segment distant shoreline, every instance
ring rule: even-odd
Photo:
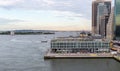
[[[14,35],[47,35],[54,34],[56,33],[14,33]],[[9,33],[0,33],[0,35],[12,35]]]
[[[51,34],[14,34],[17,35],[53,35]],[[9,34],[0,34],[1,35],[11,35]],[[13,34],[13,36],[14,36],[14,35]]]

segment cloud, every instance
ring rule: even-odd
[[[43,2],[49,5],[52,5],[56,3],[52,0],[43,0]]]
[[[65,11],[54,11],[54,14],[59,17],[82,17],[83,15],[82,14],[78,14],[73,12]]]
[[[86,24],[86,23],[90,23],[90,21],[89,20],[81,19],[80,18],[80,22],[84,23],[83,24],[79,24],[79,22],[74,22],[74,25],[73,22],[57,22],[57,25],[56,23],[52,23],[52,26],[51,24],[46,22],[46,24],[44,21],[44,24],[39,24],[37,21],[36,24],[32,24],[32,22],[24,22],[20,23],[18,22],[19,23],[8,24],[2,25],[0,26],[0,30],[7,30],[22,29],[27,29],[40,30],[44,30],[42,29],[47,30],[63,30],[63,31],[67,30],[71,31],[69,30],[73,31],[74,29],[74,31],[79,30],[91,30],[91,25],[90,24]]]
[[[85,1],[81,0],[0,0],[0,8],[6,9],[8,9],[4,11],[14,11],[14,9],[17,13],[16,14],[24,15],[22,17],[25,15],[25,17],[28,21],[29,20],[31,21],[27,22],[22,20],[16,19],[0,18],[0,24],[2,24],[6,23],[6,25],[2,25],[0,29],[25,29],[27,25],[28,29],[47,29],[64,30],[84,30],[89,29],[90,31],[91,23],[91,6],[92,0],[83,0]],[[42,14],[46,14],[45,13],[45,11],[49,11],[51,12],[47,13],[48,16],[54,16],[56,17],[51,17],[50,20],[54,20],[56,21],[51,21],[48,23],[46,23],[47,19],[50,19],[46,17],[45,18],[46,21],[44,22],[39,21],[35,22],[36,20],[34,21],[33,19],[29,19],[27,16],[26,18],[26,13],[23,12],[18,12],[18,10],[24,11],[28,12],[27,13],[31,11],[35,11],[34,12],[29,14],[29,18],[30,17],[32,16],[32,18],[34,17],[38,19],[40,19],[40,17],[36,17],[33,15],[39,15],[41,16],[40,11],[43,11],[44,13]],[[48,14],[50,13],[52,12],[52,14],[50,15]],[[37,13],[35,14],[35,12],[37,12],[39,13]],[[45,25],[41,25],[41,23],[43,24]],[[34,22],[29,22],[32,21]],[[44,20],[44,19],[41,19],[43,20]],[[21,16],[20,17],[21,19]],[[43,18],[45,17],[42,17]]]
[[[33,10],[51,10],[64,11],[68,11],[80,14],[84,14],[84,18],[85,17],[89,19],[91,19],[91,6],[92,0],[83,0],[85,1],[81,0],[0,0],[0,8],[9,9],[9,10],[12,9],[18,9]]]
[[[64,11],[68,11],[76,13],[80,13],[84,14],[85,17],[89,17],[90,19],[91,15],[91,0],[83,0],[85,1],[81,0],[0,0],[0,8],[9,9],[18,9],[33,10],[51,10]]]
[[[15,23],[20,22],[25,22],[23,20],[13,19],[1,18],[0,19],[0,25],[8,24],[10,23],[14,23],[17,22]]]
[[[19,2],[23,2],[25,0],[0,0],[0,5],[3,6],[7,6],[19,3]]]

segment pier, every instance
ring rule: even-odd
[[[68,58],[73,59],[75,59],[78,58],[76,59],[81,58],[113,58],[113,55],[109,53],[48,53],[43,57],[46,59],[70,59]]]
[[[93,59],[106,58],[111,58],[116,60],[120,62],[120,56],[111,54],[112,53],[51,53],[49,52],[45,54],[44,59],[85,59],[85,58],[89,59]]]

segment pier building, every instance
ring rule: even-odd
[[[100,41],[90,38],[73,38],[67,37],[69,38],[58,38],[51,41],[51,52],[56,53],[106,53],[110,52],[110,42],[109,41],[105,41],[104,39],[104,41]]]

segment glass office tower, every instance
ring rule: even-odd
[[[115,29],[116,27],[115,32],[115,37],[116,39],[120,39],[120,0],[115,0]]]
[[[106,36],[106,28],[108,21],[111,10],[111,3],[109,2],[102,2],[98,4],[97,9],[97,27],[96,31],[97,29],[97,34],[99,34],[104,37]],[[107,4],[108,3],[110,4]]]
[[[107,26],[108,22],[111,12],[111,1],[101,0],[96,0],[92,2],[92,31],[93,35],[97,35],[96,34],[100,35],[105,38],[107,34]]]

